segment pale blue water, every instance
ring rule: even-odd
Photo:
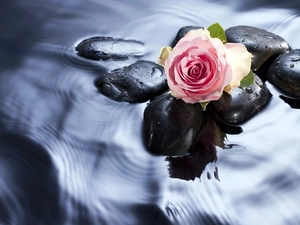
[[[94,85],[94,80],[103,73],[133,63],[136,59],[114,62],[91,61],[77,56],[74,48],[81,40],[94,36],[107,36],[134,39],[144,42],[146,54],[141,59],[156,61],[161,47],[171,43],[179,28],[186,25],[208,26],[218,21],[225,29],[237,25],[248,25],[262,28],[275,33],[286,39],[292,48],[300,48],[299,36],[300,4],[296,1],[229,1],[225,4],[221,1],[206,1],[188,0],[183,2],[150,0],[146,1],[119,0],[53,1],[2,1],[0,9],[1,25],[0,42],[0,225],[90,225],[107,224],[111,225],[158,224],[222,224],[238,225],[269,224],[276,225],[289,224],[300,224],[300,168],[299,129],[300,115],[298,110],[292,109],[278,97],[279,93],[271,84],[266,83],[274,98],[265,110],[242,126],[244,131],[241,135],[228,135],[227,145],[233,145],[232,149],[217,149],[218,162],[208,165],[200,180],[190,181],[169,178],[168,165],[164,157],[151,156],[146,150],[142,138],[143,112],[146,104],[131,104],[115,102],[99,94]],[[212,173],[218,167],[220,181],[207,179],[206,172]]]

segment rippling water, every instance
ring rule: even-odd
[[[244,132],[239,135],[228,135],[228,149],[217,149],[218,161],[208,165],[201,178],[188,181],[169,177],[166,158],[149,154],[144,145],[142,135],[143,112],[146,104],[131,104],[115,102],[99,94],[94,85],[94,80],[102,73],[133,63],[136,59],[114,62],[91,61],[77,56],[74,48],[81,40],[94,36],[107,36],[140,40],[145,43],[146,53],[141,59],[156,61],[160,48],[171,43],[178,29],[185,25],[207,26],[217,21],[225,28],[237,25],[248,25],[262,28],[280,35],[294,48],[300,48],[299,36],[300,8],[298,0],[286,2],[278,1],[228,1],[228,3],[191,0],[181,2],[165,1],[112,0],[60,1],[55,0],[50,2],[28,0],[24,1],[3,1],[1,5],[0,66],[0,223],[6,225],[80,225],[107,224],[111,225],[154,224],[233,224],[242,225],[265,224],[300,224],[299,208],[300,196],[299,132],[297,126],[300,121],[299,111],[291,108],[278,97],[279,93],[270,83],[266,84],[274,96],[267,108],[243,126]],[[217,166],[220,180],[208,179],[205,173],[213,174]]]

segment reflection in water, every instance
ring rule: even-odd
[[[168,158],[169,162],[164,161],[164,157],[149,155],[142,141],[142,128],[143,114],[146,104],[135,104],[117,103],[98,93],[93,83],[100,74],[134,63],[134,58],[118,62],[103,62],[87,60],[76,55],[75,46],[84,39],[95,36],[108,36],[139,40],[145,44],[147,50],[143,60],[156,61],[160,48],[171,43],[179,28],[186,25],[206,26],[218,21],[225,28],[236,25],[251,25],[274,32],[285,38],[294,49],[299,45],[298,39],[299,5],[275,5],[270,1],[229,2],[225,5],[193,0],[182,2],[152,0],[147,2],[129,0],[108,2],[103,0],[73,1],[11,1],[5,0],[0,9],[1,20],[0,47],[0,103],[0,223],[7,225],[57,224],[62,225],[73,224],[111,224],[115,225],[154,224],[300,224],[299,211],[299,133],[295,124],[300,121],[299,112],[290,108],[278,97],[279,93],[270,83],[266,84],[274,96],[267,109],[243,125],[243,132],[238,135],[228,135],[227,145],[233,148],[220,151],[208,142],[199,142],[189,154],[180,158]],[[217,153],[220,182],[215,179],[208,181],[203,174],[201,180],[188,181],[180,179],[170,179],[166,167],[169,163],[171,175],[188,179],[200,176],[204,164],[215,160]],[[200,167],[188,167],[185,163],[195,166],[198,162]],[[244,11],[236,10],[243,6]]]
[[[46,150],[42,146],[27,138],[17,134],[6,134],[1,131],[0,138],[0,157],[1,161],[0,172],[0,212],[1,210],[0,219],[1,224],[39,224],[39,221],[47,221],[47,224],[63,224],[63,210],[60,209],[60,192],[57,179],[57,172],[49,155]],[[27,214],[30,212],[36,212],[34,213]]]
[[[182,156],[176,157],[171,156],[166,158],[167,161],[169,161],[169,174],[171,178],[178,178],[186,180],[195,180],[195,178],[199,178],[204,170],[207,164],[217,161],[217,157],[216,146],[224,147],[224,141],[225,135],[217,126],[214,121],[214,119],[206,115],[205,117],[206,119],[205,123],[207,123],[205,128],[200,132],[193,145],[190,149],[188,153]],[[219,179],[217,170],[215,170],[214,175],[216,179]],[[210,177],[210,174],[207,175]]]

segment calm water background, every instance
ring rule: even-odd
[[[95,36],[108,36],[140,40],[145,43],[145,54],[142,59],[156,61],[160,48],[171,43],[178,29],[185,25],[207,26],[218,21],[225,28],[237,25],[249,25],[265,29],[280,35],[294,48],[300,48],[300,3],[296,0],[287,3],[277,0],[263,1],[257,0],[229,1],[225,4],[221,1],[188,0],[182,2],[171,0],[160,1],[156,0],[143,1],[133,0],[93,0],[53,1],[29,0],[23,1],[3,0],[0,9],[0,179],[0,225],[90,225],[107,224],[111,225],[160,224],[232,224],[242,225],[265,224],[279,225],[286,224],[300,224],[300,137],[298,125],[300,121],[300,111],[292,109],[279,98],[279,92],[267,83],[273,97],[267,108],[243,126],[244,132],[239,135],[228,135],[227,144],[234,147],[224,150],[218,148],[218,162],[206,166],[206,171],[213,172],[216,165],[219,169],[220,182],[215,179],[208,180],[205,172],[200,179],[189,181],[169,178],[168,165],[164,157],[152,156],[147,152],[142,140],[142,123],[145,104],[135,104],[117,103],[99,94],[93,83],[98,76],[105,72],[133,63],[136,59],[117,62],[103,62],[87,60],[76,55],[74,48],[84,38]]]

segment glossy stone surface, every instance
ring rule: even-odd
[[[266,106],[272,96],[265,84],[256,74],[255,76],[255,83],[247,87],[240,87],[233,89],[232,94],[230,95],[224,92],[221,98],[217,101],[213,101],[207,105],[215,112],[217,117],[222,121],[230,125],[240,124],[247,121],[255,115]]]
[[[77,54],[81,56],[89,59],[98,60],[125,60],[131,56],[138,56],[143,54],[143,43],[139,41],[133,40],[127,40],[118,38],[106,37],[94,37],[84,40],[78,44],[76,48]]]
[[[236,27],[231,27],[225,30],[228,42],[241,43],[245,45],[250,53],[253,55],[252,60],[252,70],[257,71],[261,68],[263,64],[273,60],[279,55],[289,51],[290,48],[287,42],[281,37],[275,34],[259,28],[248,26],[234,26]]]
[[[189,31],[194,30],[200,29],[204,27],[196,26],[185,26],[181,28],[180,27],[179,31],[178,31],[176,36],[175,39],[174,39],[172,44],[171,47],[173,47],[177,44],[179,40],[185,36]]]
[[[153,100],[145,109],[144,114],[144,125],[146,142],[150,152],[154,154],[173,156],[181,155],[187,152],[191,147],[197,135],[200,131],[203,125],[203,116],[200,104],[188,104],[181,100],[175,98],[169,94],[165,95],[162,95]]]
[[[116,101],[122,101],[132,103],[145,102],[151,99],[156,96],[161,94],[169,90],[167,83],[166,78],[163,67],[153,62],[140,60],[133,64],[127,67],[125,67],[111,71],[110,73],[104,74],[96,80],[95,84],[98,89],[100,93]]]
[[[271,65],[268,71],[267,75],[269,82],[270,82],[283,93],[289,96],[294,97],[300,98],[300,49],[296,49],[287,53],[280,55]]]

